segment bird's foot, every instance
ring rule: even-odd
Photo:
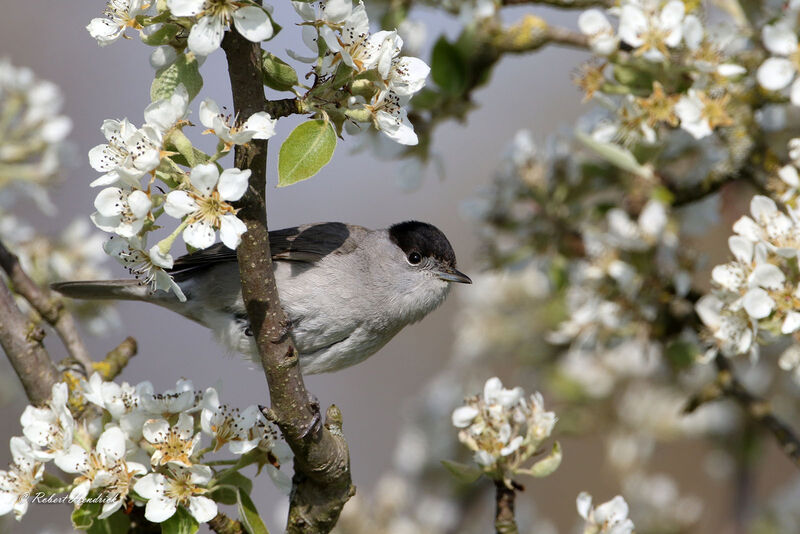
[[[294,325],[292,321],[287,317],[281,322],[279,329],[277,333],[270,341],[274,344],[280,344],[288,337],[291,332]]]
[[[312,419],[304,430],[300,436],[303,439],[309,436],[316,435],[321,430],[322,424],[322,419],[320,411],[320,404],[318,398],[313,394],[309,392],[308,395],[309,404],[312,409],[313,415]]]

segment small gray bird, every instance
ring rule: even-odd
[[[379,231],[335,222],[311,224],[269,232],[275,277],[280,299],[291,326],[290,334],[298,351],[302,371],[309,374],[335,371],[359,363],[380,349],[405,326],[420,320],[444,301],[452,282],[471,283],[471,279],[456,269],[456,258],[451,245],[443,233],[431,224],[408,220]],[[209,328],[224,347],[250,356],[258,361],[256,347],[242,298],[236,252],[220,244],[176,259],[170,273],[185,295],[187,302],[180,302],[173,293],[154,292],[136,280],[76,281],[53,284],[52,288],[72,298],[138,300],[154,303],[174,311]]]

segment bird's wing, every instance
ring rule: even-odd
[[[368,232],[366,228],[335,222],[328,222],[303,225],[269,232],[270,246],[273,260],[314,263],[331,253],[348,254],[357,248],[357,235]],[[222,242],[207,248],[178,258],[169,273],[179,276],[225,262],[237,261],[236,251],[228,248]]]

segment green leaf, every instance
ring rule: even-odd
[[[446,460],[442,460],[443,466],[460,482],[466,484],[470,484],[476,481],[482,474],[481,469],[476,466],[473,466],[457,462]]]
[[[293,130],[280,148],[278,165],[279,177],[278,187],[288,186],[311,177],[321,170],[331,159],[335,149],[337,141],[332,125],[322,120],[312,120],[301,124]]]
[[[266,86],[278,91],[289,91],[295,86],[299,84],[297,75],[294,69],[285,62],[276,56],[266,51],[262,51],[262,66],[263,82]]]
[[[191,514],[186,509],[181,506],[178,506],[176,512],[172,517],[161,523],[161,530],[162,534],[193,534],[197,532],[199,528],[199,524]]]
[[[85,530],[91,527],[96,518],[100,513],[102,507],[102,503],[96,503],[86,502],[81,507],[74,510],[71,515],[72,526],[76,529],[81,530]]]
[[[536,462],[527,473],[535,477],[545,477],[551,474],[559,467],[562,460],[562,451],[559,442],[555,442],[549,455]]]
[[[180,54],[174,63],[157,71],[156,76],[151,86],[150,95],[152,101],[170,97],[178,85],[182,83],[186,88],[190,98],[193,99],[199,92],[203,85],[202,77],[199,72],[199,66],[197,60],[193,58],[190,61],[185,54]]]
[[[174,24],[163,24],[159,29],[142,39],[145,44],[152,46],[158,46],[165,45],[171,42],[172,40],[177,34],[180,29],[180,27]]]
[[[231,485],[241,489],[249,495],[252,490],[252,480],[237,471],[231,471],[218,479],[218,483],[221,484]]]
[[[693,343],[683,340],[675,340],[666,347],[665,354],[669,362],[677,369],[686,369],[695,363],[699,351],[697,346]]]
[[[438,39],[432,51],[431,74],[433,79],[438,86],[446,93],[453,95],[460,95],[466,90],[468,81],[468,71],[467,66],[457,48],[443,36]]]
[[[96,519],[87,531],[88,534],[115,534],[128,532],[131,522],[130,517],[121,510],[104,519]]]
[[[623,170],[630,172],[648,180],[653,178],[653,171],[651,167],[642,165],[639,163],[630,151],[616,144],[599,141],[585,133],[575,131],[576,138],[587,147],[595,152],[607,161]]]
[[[238,493],[238,500],[237,504],[240,521],[249,534],[270,534],[260,517],[253,502],[245,492],[240,490]]]

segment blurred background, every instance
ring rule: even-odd
[[[435,132],[432,149],[442,163],[440,173],[433,165],[413,184],[406,163],[390,160],[367,149],[354,153],[357,144],[352,136],[340,143],[331,163],[312,179],[286,189],[276,189],[277,149],[299,119],[281,119],[276,137],[270,142],[268,208],[271,229],[315,221],[342,221],[377,228],[410,218],[430,222],[444,231],[454,246],[461,270],[474,276],[483,265],[476,228],[463,215],[463,204],[490,183],[507,145],[519,129],[529,129],[538,141],[558,129],[568,128],[585,109],[570,77],[587,54],[551,46],[538,53],[505,59],[497,67],[489,84],[475,94],[477,107],[465,123],[448,122]],[[149,47],[122,40],[101,49],[84,29],[89,20],[100,15],[104,1],[59,2],[32,0],[5,3],[0,28],[0,56],[19,66],[30,67],[38,77],[57,83],[65,95],[62,112],[73,119],[74,162],[62,172],[62,182],[51,196],[57,211],[50,216],[27,217],[40,231],[57,233],[76,216],[88,218],[96,192],[87,185],[97,177],[85,157],[90,148],[104,141],[99,127],[105,118],[126,118],[140,124],[154,73],[148,63]],[[357,366],[335,374],[308,377],[307,385],[324,407],[335,402],[344,413],[344,430],[350,446],[353,480],[360,496],[371,496],[382,473],[396,461],[396,448],[410,411],[427,380],[441,370],[451,355],[457,320],[464,296],[473,286],[456,286],[444,306],[419,324],[406,328],[379,353]],[[263,372],[237,355],[224,355],[205,329],[159,308],[136,303],[120,303],[121,327],[101,337],[88,337],[89,349],[98,359],[128,335],[135,337],[140,349],[119,379],[134,383],[150,379],[158,390],[169,389],[181,376],[193,380],[197,389],[220,384],[221,400],[235,407],[264,402],[266,387]],[[565,460],[561,470],[545,481],[530,480],[519,504],[523,516],[544,509],[559,531],[570,532],[576,522],[574,499],[580,490],[590,490],[601,502],[620,492],[601,464],[602,453],[597,439],[565,440]],[[706,498],[706,514],[697,531],[713,532],[719,519],[731,513],[731,494],[725,484],[692,483],[704,446],[691,444],[668,448],[656,463]],[[63,532],[69,513],[66,505],[36,505],[21,523],[2,517],[0,530],[12,532]],[[11,368],[2,360],[2,440],[20,432],[18,417],[26,403]],[[231,108],[224,54],[212,55],[201,69],[205,83],[201,96],[191,104],[193,118],[201,98],[210,97]],[[266,477],[260,477],[253,495],[270,528],[279,531],[285,500]],[[762,493],[787,479],[787,463],[769,443],[770,466],[757,475],[756,492]],[[432,41],[442,32],[453,34],[458,28],[453,18],[422,9],[416,16],[428,25],[427,43],[421,57],[427,59]],[[511,19],[526,11],[541,15],[551,22],[575,28],[575,13],[526,6],[505,13]],[[280,50],[299,47],[296,29],[288,24],[271,45]],[[275,20],[296,20],[288,2],[275,3]],[[491,531],[491,499],[474,504],[485,510],[485,532]],[[45,341],[57,360],[64,355],[55,339]],[[125,278],[128,273],[108,259],[116,277]],[[514,376],[500,374],[509,388],[518,385]],[[0,445],[0,465],[9,459],[8,448]],[[449,415],[440,420],[443,427],[450,426]],[[35,208],[22,204],[22,212]],[[729,229],[729,219],[719,224]]]

